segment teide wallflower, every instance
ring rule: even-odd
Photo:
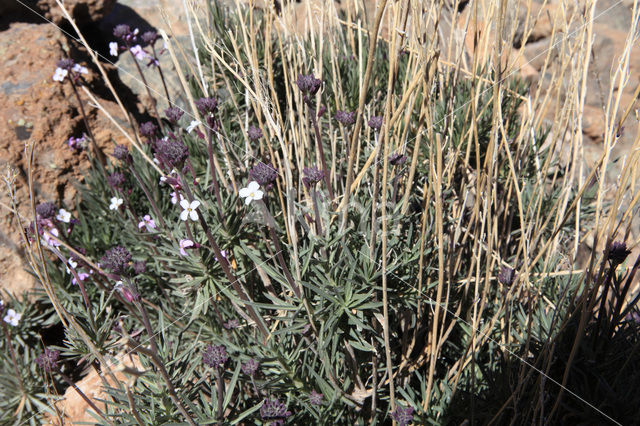
[[[71,219],[71,213],[67,211],[64,209],[59,209],[57,216],[56,214],[56,219],[61,222],[68,223],[70,223]]]
[[[261,418],[266,421],[270,421],[274,425],[282,425],[287,418],[291,415],[291,411],[288,411],[285,403],[281,403],[278,399],[265,399],[261,408],[260,409]]]
[[[111,56],[117,57],[118,55],[118,43],[116,42],[110,42],[109,45],[109,51]]]
[[[68,71],[65,69],[59,68],[58,66],[55,71],[53,76],[53,80],[59,82],[63,82],[67,75],[68,75]]]
[[[21,313],[17,313],[16,311],[12,309],[8,309],[6,314],[3,319],[5,322],[15,327],[18,326],[20,320],[22,316],[22,314]]]
[[[149,231],[156,229],[156,225],[154,220],[153,220],[149,214],[148,214],[143,217],[143,220],[139,222],[138,227],[139,229],[144,228],[146,228],[148,232]]]
[[[195,128],[201,124],[201,122],[197,120],[192,120],[189,125],[186,129],[188,133],[191,133]]]
[[[116,197],[112,197],[110,200],[111,203],[109,207],[110,210],[117,210],[123,203],[123,199],[121,198]]]
[[[147,54],[144,50],[140,45],[135,45],[129,49],[132,54],[134,55],[137,60],[141,61],[147,58]]]
[[[183,199],[180,203],[180,205],[183,209],[182,214],[181,212],[180,219],[185,222],[189,218],[194,221],[198,220],[199,216],[196,210],[201,204],[199,200],[194,200],[190,203],[187,199]]]
[[[250,204],[253,200],[259,200],[263,198],[263,191],[259,190],[260,186],[256,181],[253,181],[245,188],[240,189],[239,194],[240,197],[245,198],[245,203],[246,205]]]
[[[185,249],[189,248],[194,246],[194,242],[192,240],[188,239],[181,239],[179,242],[180,250],[180,254],[183,256],[187,256],[188,254]]]

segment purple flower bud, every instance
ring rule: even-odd
[[[35,210],[39,217],[43,219],[49,219],[53,218],[56,214],[56,205],[50,202],[46,202],[38,205]]]
[[[123,186],[125,182],[125,177],[123,173],[119,172],[115,172],[107,176],[107,182],[112,188],[117,189],[122,189]]]
[[[632,251],[628,250],[625,242],[616,241],[611,244],[609,252],[608,258],[613,265],[618,265],[623,263],[631,252]]]
[[[60,352],[56,350],[52,350],[45,348],[43,353],[39,356],[36,359],[37,364],[48,373],[57,370],[59,366],[58,363]]]
[[[413,411],[414,411],[412,407],[404,408],[398,406],[395,411],[391,413],[391,417],[397,422],[399,426],[406,426],[413,421]]]
[[[156,155],[170,168],[180,168],[189,155],[188,147],[180,141],[168,139],[158,139],[155,144]]]
[[[238,328],[239,326],[239,321],[236,319],[231,319],[223,324],[224,328],[228,330]]]
[[[115,145],[114,150],[112,156],[121,161],[127,162],[131,161],[131,156],[128,149],[125,145]]]
[[[250,358],[247,362],[241,365],[241,368],[244,374],[253,377],[256,373],[259,367],[259,363],[254,359]]]
[[[389,156],[389,162],[394,166],[400,166],[406,162],[408,158],[400,153],[394,153]]]
[[[132,267],[134,271],[137,275],[143,274],[146,270],[146,262],[142,261],[138,261],[133,263]]]
[[[262,420],[269,421],[276,425],[282,425],[287,418],[291,415],[291,411],[288,411],[285,403],[281,403],[278,399],[265,399],[261,408],[260,407],[260,412]]]
[[[184,113],[184,111],[177,107],[172,107],[165,109],[165,111],[164,112],[167,118],[172,124],[176,124],[180,119]]]
[[[383,121],[383,117],[381,116],[373,116],[368,120],[368,125],[374,130],[378,130],[382,127]]]
[[[498,281],[502,284],[506,286],[510,286],[514,283],[516,274],[515,275],[515,270],[509,267],[502,266],[501,269],[500,273],[498,275]]]
[[[297,79],[296,83],[299,89],[305,94],[315,95],[318,91],[322,85],[322,80],[316,79],[313,74],[305,75],[300,74]]]
[[[202,115],[216,112],[218,106],[218,102],[215,98],[207,97],[205,98],[201,98],[195,101],[196,106]]]
[[[356,119],[356,113],[354,112],[350,112],[342,111],[338,110],[335,115],[335,119],[342,124],[346,126],[348,126],[354,124]]]
[[[266,164],[262,162],[259,162],[252,168],[249,174],[250,178],[266,188],[270,188],[278,176],[277,169],[270,164]]]
[[[107,251],[103,257],[101,258],[101,262],[104,267],[111,270],[112,272],[117,274],[121,274],[126,271],[128,265],[131,260],[131,253],[126,249],[120,246],[116,246],[111,249]]]
[[[203,362],[206,365],[210,367],[216,368],[220,367],[224,365],[228,359],[228,357],[225,346],[220,345],[208,345],[205,351],[202,356]]]
[[[315,167],[305,168],[304,167],[303,172],[305,176],[302,180],[304,184],[308,187],[312,187],[317,183],[323,180],[325,175],[324,172],[320,170]]]
[[[325,113],[327,110],[326,106],[322,105],[319,109],[317,115],[318,117],[322,117]]]
[[[153,122],[149,121],[141,124],[139,130],[141,135],[147,137],[152,137],[156,133],[157,127]]]
[[[156,44],[155,43],[158,38],[158,36],[157,32],[153,31],[145,31],[147,32],[143,33],[141,37],[144,42],[150,45]]]
[[[72,59],[68,58],[64,58],[60,60],[59,60],[57,64],[57,67],[64,69],[70,72],[75,64],[75,63]]]
[[[261,129],[253,126],[250,126],[248,130],[248,136],[251,141],[256,141],[259,139],[263,136]]]
[[[120,289],[121,294],[127,302],[131,303],[140,301],[140,295],[135,289],[127,287],[128,286],[122,286]]]
[[[311,390],[313,391],[309,394],[309,400],[312,405],[322,405],[323,399],[323,394],[319,393],[318,394],[315,390]]]

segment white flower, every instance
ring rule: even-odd
[[[68,73],[69,72],[65,69],[59,68],[60,67],[56,68],[53,78],[54,81],[63,82]]]
[[[133,35],[137,35],[139,33],[139,29],[137,28],[135,28],[133,32]]]
[[[192,201],[190,204],[188,200],[184,199],[180,202],[180,206],[183,208],[182,214],[181,212],[180,218],[182,221],[186,221],[188,217],[194,221],[198,220],[198,214],[196,210],[201,203],[197,200]]]
[[[68,223],[70,223],[71,217],[71,213],[67,211],[64,209],[60,209],[57,215],[56,214],[56,219],[61,222]]]
[[[109,51],[111,56],[113,56],[117,57],[118,55],[118,43],[116,42],[110,42],[109,45]]]
[[[15,327],[16,326],[18,325],[22,315],[23,314],[17,313],[12,309],[9,309],[6,314],[4,318],[4,321],[9,324]]]
[[[73,72],[84,74],[88,74],[88,69],[85,67],[78,64],[75,64],[72,69]]]
[[[111,203],[109,207],[110,210],[117,210],[123,203],[123,199],[115,197],[112,197],[110,201],[111,201]]]
[[[72,269],[76,269],[77,265],[77,261],[76,263],[73,259],[69,259],[67,269],[66,267],[66,272],[69,273],[71,273],[70,266],[71,268]]]
[[[245,198],[245,203],[246,205],[250,204],[252,200],[261,200],[263,197],[263,191],[259,190],[260,186],[256,181],[251,181],[246,188],[240,189],[239,194],[240,197]]]
[[[201,122],[197,120],[193,120],[195,121],[191,121],[190,124],[187,128],[187,132],[190,133],[199,125],[201,124]]]
[[[147,54],[140,45],[136,45],[130,48],[131,53],[135,56],[137,60],[141,61],[145,59],[147,56]]]

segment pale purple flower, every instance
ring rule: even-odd
[[[63,82],[65,78],[68,74],[68,71],[59,67],[55,70],[53,77],[53,79],[54,81]]]
[[[136,59],[141,61],[147,58],[147,54],[144,50],[140,45],[136,45],[130,48],[131,53],[135,56]]]
[[[190,203],[187,199],[180,200],[180,206],[184,209],[180,215],[180,219],[183,221],[187,221],[188,217],[189,218],[194,221],[198,220],[199,216],[196,210],[201,205],[200,201],[194,200]]]
[[[241,370],[242,368],[243,373],[249,376],[254,376],[257,371],[259,367],[259,363],[254,359],[250,358],[247,362],[241,365]]]
[[[263,198],[263,191],[259,190],[260,186],[257,181],[253,181],[248,184],[249,185],[245,188],[240,189],[239,194],[240,197],[245,199],[245,204],[248,205],[254,200],[259,200]]]
[[[203,362],[207,366],[215,368],[221,367],[225,364],[228,359],[228,355],[226,349],[223,345],[208,345],[202,356]]]
[[[73,72],[81,74],[88,74],[88,69],[85,67],[75,63],[72,69]]]
[[[58,229],[54,228],[51,229],[47,231],[44,231],[43,236],[43,238],[46,244],[52,247],[56,247],[60,246],[60,244],[57,240],[59,237],[59,233]]]
[[[183,256],[187,256],[188,254],[185,249],[194,246],[194,242],[192,240],[188,239],[181,239],[179,243],[180,249],[180,254]]]
[[[39,366],[47,372],[49,373],[59,368],[58,362],[59,360],[60,352],[56,350],[50,350],[49,348],[45,348],[44,352],[36,358],[36,361]]]
[[[187,129],[186,129],[188,133],[191,133],[195,128],[201,124],[201,122],[197,120],[193,120],[192,122],[191,120],[189,127],[188,125]]]
[[[148,214],[143,217],[143,220],[139,222],[138,227],[140,229],[144,227],[148,230],[146,231],[151,231],[152,229],[156,229],[156,225],[155,222],[149,214]]]
[[[78,137],[80,138],[70,137],[68,141],[68,146],[72,149],[82,150],[82,149],[86,148],[87,144],[86,138],[84,136]]]
[[[14,327],[18,326],[20,320],[22,316],[22,314],[21,313],[17,313],[16,311],[12,309],[8,309],[6,314],[3,319],[5,322],[13,326]]]
[[[118,43],[116,42],[110,42],[109,45],[109,51],[111,56],[117,57],[118,55]]]
[[[77,273],[77,275],[78,279],[77,281],[75,275],[72,279],[72,284],[74,285],[78,285],[78,280],[81,282],[84,282],[90,275],[89,273],[83,272],[82,272]]]
[[[313,391],[309,394],[309,400],[312,405],[322,405],[323,399],[323,394],[319,393],[318,394],[315,390],[311,390]]]
[[[174,205],[183,200],[184,200],[184,196],[176,191],[175,191],[170,194],[171,196],[171,203]]]
[[[391,413],[391,417],[397,422],[399,426],[406,426],[413,421],[413,413],[414,409],[411,407],[403,408],[398,406],[395,411]]]

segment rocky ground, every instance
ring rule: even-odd
[[[85,83],[109,112],[120,118],[119,110],[83,48],[57,27],[71,33],[72,29],[65,21],[54,0],[5,0],[0,3],[0,105],[0,166],[4,177],[8,165],[15,172],[15,201],[11,200],[5,188],[0,192],[0,281],[2,289],[19,294],[33,287],[35,282],[26,271],[27,266],[21,255],[18,227],[13,210],[14,201],[20,215],[29,217],[25,144],[36,143],[34,163],[35,194],[38,199],[74,205],[76,194],[74,183],[80,181],[88,165],[85,154],[68,148],[67,142],[70,137],[80,137],[86,130],[70,86],[54,82],[51,77],[59,59],[69,54],[90,69]],[[169,28],[177,40],[190,50],[188,32],[180,0],[66,0],[66,4],[82,28],[93,47],[108,58],[108,45],[113,27],[121,22],[143,30],[153,28]],[[632,1],[600,0],[597,5],[600,15],[596,20],[592,67],[587,82],[589,94],[585,110],[583,132],[586,137],[584,162],[591,167],[601,153],[604,133],[603,104],[610,81],[610,72],[622,50],[629,24]],[[126,55],[122,55],[115,64],[102,62],[118,92],[137,120],[144,120],[148,104],[145,90],[135,75],[133,61]],[[522,76],[535,81],[547,77],[539,74],[542,63],[540,54],[548,47],[551,34],[550,14],[543,13],[525,47],[525,59],[522,63]],[[88,107],[89,119],[99,146],[108,151],[115,142],[123,143],[122,137],[96,108]],[[640,47],[636,46],[633,51],[629,82],[623,97],[623,105],[631,100],[632,92],[640,82]],[[312,9],[302,0],[286,6],[283,11],[283,21],[301,31],[299,17]],[[624,135],[612,153],[615,160],[629,151],[637,130],[637,120],[628,120]],[[69,421],[81,421],[84,410],[83,401],[70,398],[63,407]],[[169,80],[171,96],[177,95],[177,81]],[[369,14],[373,13],[375,0],[364,1]],[[610,170],[609,182],[614,182],[617,175],[616,166]],[[159,81],[151,74],[151,86],[159,88]],[[160,11],[159,6],[166,9],[167,23]],[[547,7],[551,12],[555,6],[553,0]],[[309,0],[312,7],[318,0]]]

